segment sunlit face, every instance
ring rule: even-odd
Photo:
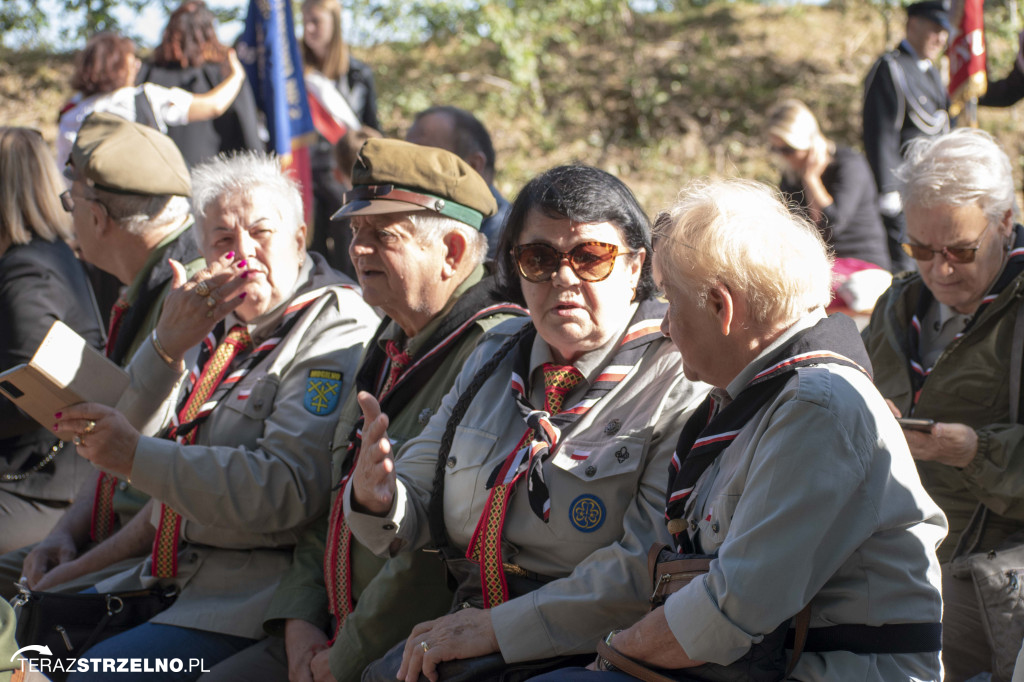
[[[314,5],[305,7],[302,11],[303,23],[303,41],[317,57],[323,58],[334,34],[334,20],[330,10],[324,7]]]
[[[775,135],[769,135],[770,148],[773,153],[784,161],[793,172],[802,173],[807,164],[807,160],[811,150],[799,150],[792,147],[781,138]]]
[[[1009,211],[999,224],[989,226],[989,220],[977,204],[956,207],[940,205],[926,208],[909,203],[905,208],[908,242],[940,251],[943,247],[979,247],[972,263],[951,262],[940,253],[925,261],[916,261],[923,281],[938,301],[951,307],[961,314],[971,314],[976,310],[1001,269],[1006,253],[1005,246],[1012,230],[1012,217]]]
[[[596,282],[583,281],[573,271],[565,259],[549,281],[534,283],[520,277],[523,295],[539,335],[549,346],[555,359],[560,362],[571,363],[582,354],[598,348],[622,331],[629,319],[629,307],[639,281],[645,253],[617,257],[613,270],[606,279]],[[568,252],[576,245],[591,240],[617,245],[621,250],[628,250],[620,228],[610,223],[583,224],[571,222],[568,218],[552,218],[532,209],[527,216],[517,244],[546,243],[561,252]]]
[[[908,42],[913,48],[919,58],[935,61],[945,50],[948,38],[948,32],[937,23],[922,16],[912,16],[907,19],[906,37]]]
[[[305,224],[293,229],[285,223],[278,206],[282,200],[275,193],[253,192],[251,197],[246,193],[233,193],[222,196],[207,206],[205,217],[202,222],[202,253],[208,262],[213,262],[231,251],[235,251],[234,262],[246,261],[244,268],[250,270],[245,287],[246,300],[235,312],[242,321],[249,322],[269,311],[289,297],[294,291],[300,268],[305,256]]]
[[[702,306],[695,290],[677,285],[665,279],[661,271],[664,266],[663,258],[656,253],[654,264],[655,280],[670,305],[661,324],[661,332],[671,339],[680,352],[683,360],[684,377],[692,381],[701,381],[724,388],[730,380],[721,370],[723,363],[723,338],[719,320],[706,306]]]
[[[407,319],[412,313],[437,313],[431,309],[435,291],[440,286],[446,248],[440,239],[426,245],[416,238],[414,226],[407,213],[386,213],[374,215],[358,215],[351,218],[350,223],[353,234],[349,249],[349,254],[366,302],[379,307],[392,319]]]
[[[106,218],[105,208],[95,200],[87,199],[84,193],[86,185],[82,182],[77,180],[72,183],[70,194],[73,205],[71,213],[76,248],[80,251],[83,260],[107,271],[106,260],[107,251],[104,247],[100,230],[102,224]]]

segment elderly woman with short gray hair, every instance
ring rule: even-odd
[[[671,306],[661,327],[681,351],[685,376],[715,386],[682,431],[670,472],[665,515],[678,552],[710,557],[709,571],[686,584],[631,628],[609,633],[592,668],[625,670],[638,664],[679,680],[851,680],[940,679],[939,640],[940,597],[935,547],[945,534],[944,517],[922,488],[899,427],[872,382],[866,354],[852,322],[843,316],[826,317],[823,308],[829,299],[829,259],[817,229],[791,214],[771,190],[755,183],[735,180],[689,186],[658,228],[654,273]],[[788,674],[785,642],[791,619],[802,611],[809,626],[804,650]],[[576,669],[553,673],[547,680],[587,678],[594,674]],[[620,672],[605,673],[601,680],[628,679]]]
[[[377,320],[354,286],[307,249],[298,187],[284,175],[275,159],[252,152],[199,165],[193,172],[192,193],[197,235],[207,266],[189,279],[179,263],[157,327],[129,365],[132,384],[120,411],[93,404],[75,405],[57,415],[58,429],[75,433],[79,453],[106,473],[100,490],[122,478],[153,498],[153,515],[141,514],[122,530],[135,556],[145,556],[136,567],[96,586],[101,591],[131,590],[158,584],[177,587],[178,601],[146,623],[97,644],[84,655],[95,658],[202,659],[206,669],[264,636],[260,621],[279,578],[291,562],[292,547],[301,531],[327,507],[330,470],[329,445],[340,400],[352,385],[358,360]],[[136,426],[164,422],[161,437],[140,436]],[[160,679],[196,679],[202,670],[189,668]],[[72,680],[101,679],[98,672],[73,674]],[[126,675],[125,680],[148,679],[148,674]]]
[[[982,672],[1008,682],[1024,632],[1024,614],[1007,571],[995,571],[1008,598],[1001,604],[987,604],[970,564],[1006,543],[1020,545],[1024,527],[1024,429],[1018,412],[1021,372],[1019,351],[1013,342],[1024,343],[1024,227],[1015,223],[1013,178],[1010,160],[988,133],[972,129],[959,129],[947,135],[913,142],[899,171],[907,221],[905,252],[917,261],[918,272],[896,278],[891,289],[879,301],[864,338],[876,370],[877,385],[898,415],[934,421],[922,431],[906,429],[905,435],[925,488],[949,518],[950,538],[939,550],[943,582],[943,660],[947,680],[966,680]]]

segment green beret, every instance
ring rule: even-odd
[[[155,129],[108,113],[97,112],[88,116],[82,124],[71,151],[70,162],[74,169],[72,179],[81,179],[98,189],[116,193],[162,196],[171,195],[189,197],[191,193],[190,177],[187,166],[176,144],[167,136]]]
[[[460,221],[478,230],[483,219],[496,213],[497,204],[486,181],[471,167],[455,154],[439,148],[423,146],[403,141],[377,138],[366,141],[361,149],[352,173],[353,190],[345,194],[344,203],[331,219],[360,215],[431,210]]]

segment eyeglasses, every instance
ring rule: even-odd
[[[990,222],[978,237],[974,246],[968,247],[945,246],[938,250],[935,250],[925,246],[906,242],[901,243],[902,250],[913,259],[920,261],[931,261],[936,254],[942,254],[946,261],[951,263],[966,264],[974,262],[982,241],[992,224]]]
[[[799,150],[795,149],[795,148],[788,145],[784,145],[780,146],[773,145],[769,148],[771,152],[784,156],[790,156],[796,154]]]
[[[611,274],[617,257],[632,254],[632,251],[624,250],[613,244],[592,241],[577,244],[568,252],[560,252],[548,244],[536,243],[515,246],[511,251],[522,277],[528,281],[536,283],[548,281],[561,266],[562,260],[567,260],[570,268],[580,280],[591,282],[603,281]]]
[[[73,212],[75,205],[75,198],[71,191],[72,190],[66,190],[59,195],[59,196],[63,209],[69,213]],[[78,198],[88,201],[91,201],[97,204],[106,211],[107,209],[103,203],[96,199],[93,199],[83,196]]]

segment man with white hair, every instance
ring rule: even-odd
[[[65,175],[73,184],[61,197],[64,208],[72,214],[74,230],[84,260],[115,276],[126,288],[114,306],[106,346],[107,356],[115,363],[126,364],[154,328],[173,275],[167,259],[183,263],[189,275],[203,265],[191,227],[193,222],[189,206],[191,187],[187,166],[172,140],[156,130],[107,113],[95,113],[85,120],[73,146]],[[50,589],[72,577],[96,570],[98,566],[76,567],[70,565],[87,545],[107,539],[146,503],[147,497],[124,482],[105,477],[99,489],[95,477],[89,478],[64,516],[41,542],[0,557],[0,595],[11,597],[13,582],[25,575],[29,586]],[[97,505],[113,511],[97,519],[92,512]]]
[[[598,648],[597,668],[639,673],[641,667],[720,674],[714,679],[887,680],[940,680],[940,597],[935,547],[945,534],[945,518],[923,489],[898,426],[871,380],[868,359],[853,322],[841,315],[826,317],[823,310],[829,299],[830,262],[819,234],[808,222],[792,216],[770,189],[747,181],[724,181],[687,188],[656,231],[655,273],[671,306],[661,327],[681,350],[686,378],[705,381],[716,387],[682,430],[670,474],[665,515],[679,552],[711,558],[709,570],[668,596],[666,602],[627,630],[611,632]],[[791,618],[809,608],[806,645],[787,676],[785,647]],[[592,674],[568,670],[544,679],[574,679]]]
[[[1024,632],[1024,610],[1018,597],[1014,572],[1024,568],[1023,561],[992,573],[989,553],[1019,545],[1024,526],[1024,425],[1020,416],[1021,349],[1024,333],[1024,227],[1014,221],[1015,196],[1011,161],[989,134],[975,129],[958,129],[945,136],[912,142],[906,153],[906,162],[898,169],[907,219],[906,253],[918,262],[918,272],[895,278],[891,289],[879,299],[864,339],[876,371],[876,384],[898,415],[930,421],[905,434],[924,486],[949,518],[950,539],[939,548],[943,583],[943,660],[947,680],[958,681],[991,671],[993,680],[1009,682]]]
[[[341,410],[332,445],[334,464],[332,491],[342,491],[361,449],[362,412],[356,401],[357,390],[372,393],[390,417],[390,434],[395,450],[420,432],[435,413],[482,334],[510,316],[526,314],[520,307],[502,301],[483,264],[488,245],[480,230],[483,220],[497,209],[487,184],[471,166],[449,151],[395,140],[371,139],[363,145],[353,170],[353,187],[334,218],[350,218],[353,235],[349,251],[367,302],[382,309],[386,315],[362,359],[355,388]],[[336,495],[330,513],[301,537],[290,572],[284,577],[266,614],[265,629],[284,638],[273,637],[215,668],[210,679],[265,679],[358,680],[365,666],[381,656],[420,622],[445,614],[453,599],[436,553],[408,552],[384,562],[349,534],[341,495]]]

